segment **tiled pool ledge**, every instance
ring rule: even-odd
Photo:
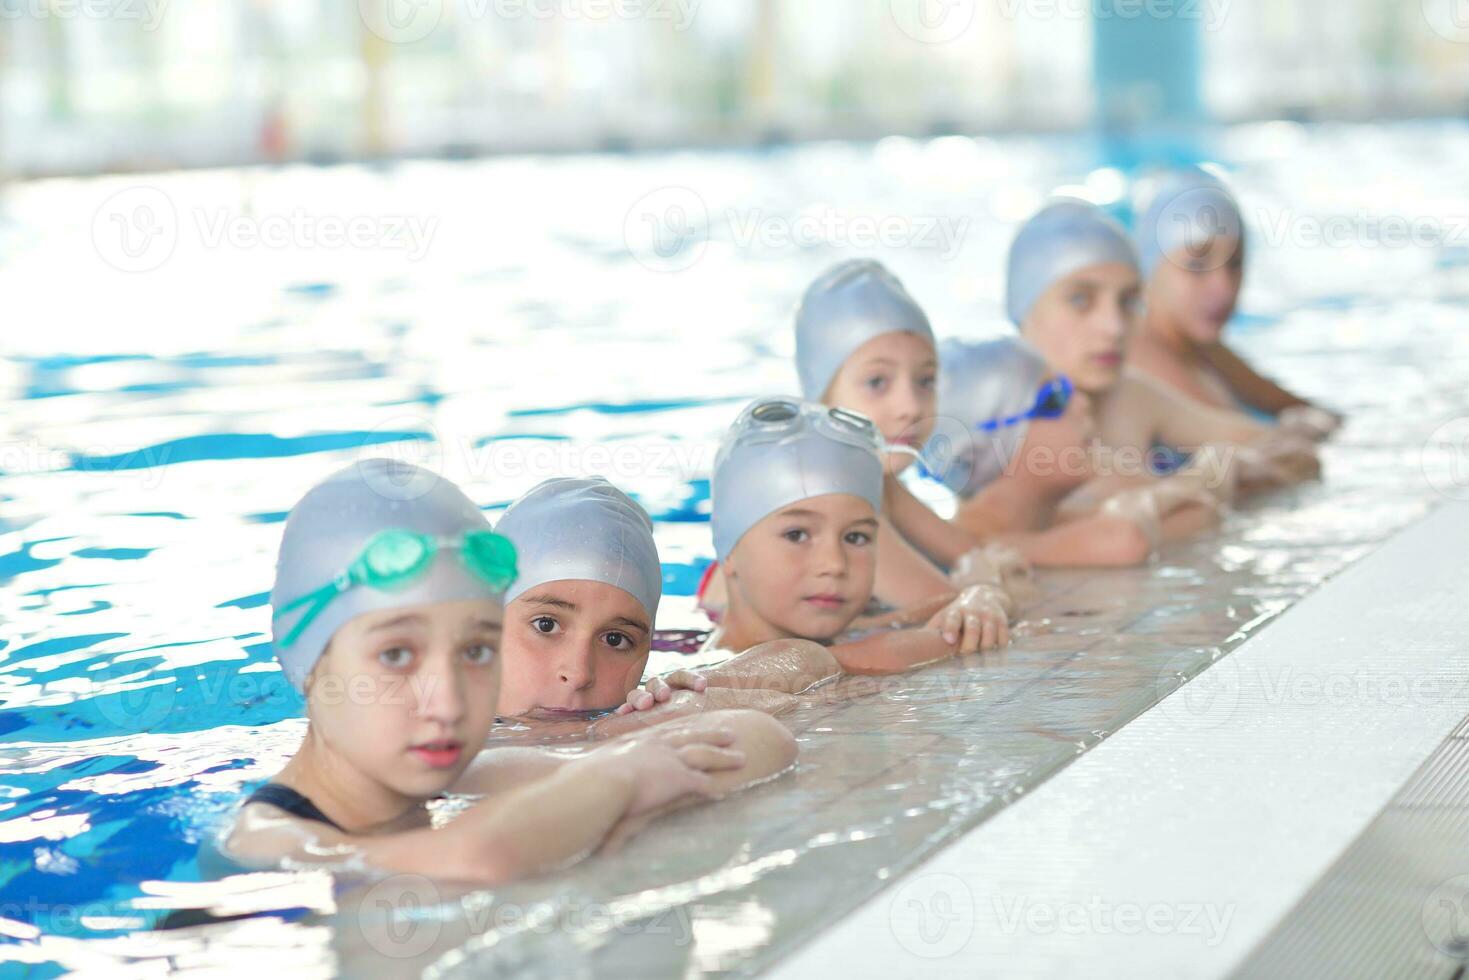
[[[1448,502],[1288,610],[1259,634],[1028,795],[931,857],[781,963],[772,977],[840,976],[1219,977],[1231,974],[1291,911],[1469,711],[1469,504]],[[1402,915],[1390,937],[1419,964],[1452,970],[1415,917]],[[1469,871],[1461,851],[1459,866],[1441,868],[1445,881]]]

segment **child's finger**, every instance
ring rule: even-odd
[[[725,728],[708,729],[704,728],[677,728],[662,733],[665,743],[674,748],[697,744],[717,746],[728,746],[734,743],[736,736],[732,730]]]
[[[669,674],[665,680],[670,686],[670,690],[675,689],[691,690],[697,692],[704,692],[708,686],[708,680],[701,674],[690,670],[682,669]]]
[[[983,626],[983,631],[982,648],[988,650],[994,649],[999,645],[998,640],[998,632],[996,620],[992,617],[987,617]]]
[[[728,748],[721,748],[705,745],[689,745],[678,749],[679,758],[687,765],[702,772],[720,771],[741,768],[745,763],[745,754],[740,750]]]

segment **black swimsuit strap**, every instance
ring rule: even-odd
[[[299,818],[323,823],[335,829],[345,832],[342,827],[326,815],[309,799],[294,789],[279,783],[266,783],[254,791],[244,802],[245,804],[256,803],[267,803]]]

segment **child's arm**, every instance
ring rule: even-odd
[[[699,670],[712,689],[721,687],[748,690],[764,689],[795,695],[840,675],[842,669],[828,648],[811,640],[781,639],[758,644],[716,666]]]
[[[1153,547],[1145,529],[1136,522],[1125,517],[1092,513],[1040,531],[1008,532],[997,536],[999,540],[1013,547],[1034,565],[1044,567],[1123,567],[1143,564],[1152,553]],[[973,519],[985,521],[987,515],[974,510]],[[969,519],[971,515],[962,509],[956,520]]]
[[[905,594],[901,601],[878,590],[891,604],[902,606],[921,601],[937,593],[982,584],[997,586],[1006,593],[1005,606],[1012,613],[1018,600],[1014,579],[1025,582],[1031,571],[1019,556],[969,529],[942,518],[891,476],[885,478],[882,531],[897,532],[879,539],[880,572],[890,553],[899,548],[912,554],[914,561],[949,569],[943,588],[920,595],[915,589]],[[891,569],[900,575],[905,570],[895,562]]]
[[[884,603],[893,606],[904,607],[921,603],[937,595],[952,595],[954,588],[945,573],[913,546],[885,515],[880,518],[877,539],[878,559],[873,593]]]
[[[1236,399],[1271,416],[1278,416],[1287,409],[1295,407],[1313,407],[1311,403],[1257,372],[1251,365],[1223,343],[1199,346],[1198,351],[1213,370],[1219,375]]]
[[[891,475],[884,477],[883,504],[883,515],[903,539],[942,567],[951,567],[965,554],[983,546],[985,542],[982,537],[941,518],[927,505],[915,497],[910,490]]]
[[[899,629],[873,635],[854,642],[837,644],[830,648],[832,655],[846,673],[861,675],[882,675],[900,673],[949,658],[957,653],[956,646],[947,640],[937,628]]]
[[[712,796],[721,790],[713,774],[745,765],[743,754],[728,748],[737,738],[733,732],[717,728],[672,730],[663,738],[646,738],[611,746],[560,766],[544,778],[476,803],[445,827],[378,835],[352,835],[319,823],[285,815],[264,803],[246,806],[224,846],[227,854],[239,862],[268,866],[290,863],[343,866],[364,863],[377,869],[492,885],[530,876],[578,859],[600,845],[619,820],[655,809],[683,796]]]
[[[627,701],[612,714],[595,722],[588,731],[589,737],[596,739],[612,738],[641,731],[651,726],[682,718],[733,709],[752,710],[773,716],[784,713],[797,705],[796,696],[779,691],[760,688],[742,689],[731,687],[716,687],[697,692],[686,689],[674,690],[663,700],[648,700],[658,685],[651,681],[629,693]]]
[[[1208,406],[1171,389],[1159,382],[1136,372],[1129,372],[1124,382],[1134,387],[1158,441],[1167,446],[1189,452],[1210,443],[1247,444],[1265,435],[1270,429],[1240,412]]]
[[[673,723],[679,725],[717,723],[735,733],[734,746],[742,751],[746,761],[741,768],[713,774],[714,795],[722,796],[771,779],[787,771],[794,765],[797,754],[797,745],[790,731],[774,719],[757,711],[718,711],[700,719]],[[616,851],[627,838],[637,833],[653,820],[667,813],[698,802],[697,797],[687,796],[667,802],[658,809],[626,818],[610,832],[602,847],[603,852]]]

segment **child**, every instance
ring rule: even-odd
[[[1007,281],[1007,311],[1024,336],[1056,371],[1089,396],[1097,422],[1096,446],[1114,461],[1139,461],[1130,471],[1107,474],[1090,490],[1088,508],[1122,489],[1149,485],[1152,475],[1139,463],[1156,457],[1155,446],[1192,453],[1209,444],[1229,448],[1222,456],[1238,466],[1238,477],[1211,487],[1218,492],[1236,484],[1248,490],[1312,476],[1319,470],[1314,450],[1300,439],[1266,427],[1237,412],[1211,408],[1177,394],[1123,366],[1140,315],[1141,281],[1134,247],[1122,229],[1095,206],[1079,200],[1057,199],[1041,210],[1017,234],[1010,251]],[[1196,509],[1190,518],[1176,522],[1182,529],[1209,524],[1208,514]]]
[[[747,707],[773,713],[789,708],[792,698],[777,691],[708,690],[707,680],[693,670],[650,679],[642,697],[628,699],[641,686],[650,651],[662,586],[662,571],[650,519],[634,501],[604,479],[556,478],[542,482],[512,504],[495,528],[516,546],[520,575],[507,592],[499,713],[532,721],[586,720],[624,705],[643,711],[673,701],[680,713],[721,708]],[[630,729],[618,720],[600,719],[589,730],[594,737]]]
[[[873,594],[883,475],[880,438],[872,421],[854,412],[779,398],[758,400],[741,413],[722,442],[713,470],[711,527],[717,556],[728,582],[728,610],[705,648],[745,652],[705,674],[711,686],[765,687],[792,692],[837,675],[894,673],[1009,640],[992,621],[980,618],[991,599],[977,588],[966,589],[955,599],[943,595],[920,607],[890,615],[861,619]],[[867,636],[842,637],[854,625],[867,629]]]
[[[954,585],[993,585],[994,619],[1013,614],[1016,602],[1004,578],[1025,579],[1029,568],[1014,555],[945,521],[915,497],[898,477],[914,462],[934,429],[939,371],[934,335],[926,315],[891,272],[875,261],[861,260],[840,263],[811,283],[796,314],[796,359],[806,398],[860,412],[873,419],[886,442],[876,595],[892,605],[912,605],[953,589]],[[938,567],[953,569],[947,579]]]
[[[287,677],[306,698],[308,727],[300,750],[277,776],[247,799],[222,844],[225,855],[250,867],[307,864],[407,872],[492,885],[531,875],[574,861],[672,805],[725,792],[788,767],[795,749],[787,733],[763,771],[753,771],[740,745],[744,732],[770,741],[772,720],[754,712],[725,712],[659,728],[571,758],[533,750],[480,751],[494,719],[500,684],[504,592],[517,577],[513,545],[491,531],[482,513],[453,484],[428,471],[386,460],[368,460],[341,471],[306,493],[287,518],[272,594],[276,654]],[[449,792],[487,795],[442,827],[432,827],[427,802]]]
[[[974,534],[1009,543],[1038,566],[1130,566],[1146,560],[1162,541],[1164,520],[1180,508],[1200,502],[1212,508],[1213,499],[1175,478],[1113,498],[1097,513],[1066,520],[1060,512],[1065,499],[1094,477],[1089,446],[1095,427],[1087,394],[1075,390],[1068,378],[1052,371],[1041,356],[1017,337],[1009,336],[972,344],[949,340],[940,346],[943,382],[940,413],[957,431],[943,430],[925,453],[936,473],[962,500],[954,522]]]
[[[1322,439],[1340,425],[1341,417],[1316,406],[1263,377],[1222,342],[1223,329],[1236,310],[1242,284],[1245,252],[1244,223],[1237,200],[1224,183],[1201,169],[1191,168],[1160,175],[1144,185],[1141,213],[1134,232],[1146,286],[1146,312],[1130,356],[1137,369],[1195,401],[1218,409],[1233,410],[1242,405],[1274,418],[1283,426],[1309,438]]]

